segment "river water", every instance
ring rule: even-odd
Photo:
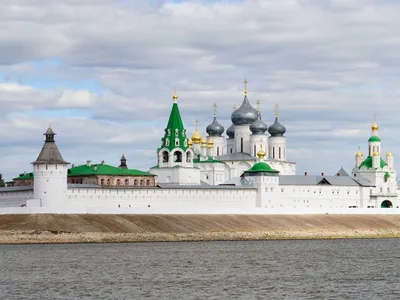
[[[36,245],[0,245],[0,299],[400,299],[400,239],[384,239],[368,240],[354,239],[348,240],[263,241],[225,242],[158,243],[104,244]]]

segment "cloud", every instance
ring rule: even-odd
[[[199,119],[202,133],[212,119],[212,104],[217,103],[219,121],[228,129],[233,105],[240,105],[243,98],[242,83],[245,77],[249,78],[250,102],[261,101],[262,116],[268,125],[273,124],[275,104],[279,102],[281,122],[287,127],[288,152],[290,160],[297,161],[299,171],[334,173],[342,165],[351,169],[358,144],[366,148],[370,124],[375,113],[380,124],[384,150],[390,146],[395,155],[400,149],[395,130],[400,125],[398,100],[399,96],[400,39],[398,35],[400,2],[385,0],[346,1],[342,0],[281,0],[207,1],[123,1],[101,0],[76,1],[24,0],[5,0],[0,3],[0,140],[0,170],[9,178],[26,169],[40,150],[42,140],[40,136],[51,120],[66,160],[76,163],[87,159],[112,161],[116,164],[121,153],[125,152],[132,167],[146,169],[156,162],[155,153],[170,111],[173,89],[178,90],[180,107],[187,130],[193,133],[195,120]]]

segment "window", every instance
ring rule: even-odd
[[[179,146],[179,138],[176,138],[175,141],[175,146]]]
[[[150,180],[146,180],[146,185],[150,185]]]
[[[275,158],[275,147],[272,148],[273,152],[272,150],[273,154],[273,157],[271,158]]]
[[[134,181],[134,186],[137,186],[138,184],[138,180],[136,178]]]
[[[166,139],[165,144],[165,145],[167,148],[170,144],[169,139]]]
[[[142,180],[144,179],[140,180],[140,186],[143,186],[144,184],[144,180]]]
[[[166,151],[165,150],[162,154],[163,158],[163,163],[167,163],[169,160],[169,153]]]
[[[187,152],[186,155],[186,161],[187,163],[191,163],[192,161],[192,156],[191,152]]]
[[[125,186],[128,186],[129,184],[129,179],[125,179]]]
[[[120,186],[121,184],[121,183],[120,179],[117,179],[117,185]]]
[[[254,151],[253,149],[254,153],[254,156],[257,154],[256,145],[254,145]]]
[[[219,147],[217,147],[217,156],[221,155],[219,153]]]
[[[243,152],[243,138],[242,136],[240,141],[241,143],[240,148],[241,146],[241,151],[239,152]]]
[[[233,149],[231,147],[230,152],[231,153],[233,153]]]
[[[174,162],[182,162],[182,153],[179,151],[175,151],[174,154]]]

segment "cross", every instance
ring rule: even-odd
[[[216,117],[217,111],[217,105],[215,102],[213,106],[214,110],[214,117]]]
[[[196,127],[196,132],[198,129],[198,122],[199,124],[198,120],[195,121]]]
[[[260,100],[258,100],[256,101],[258,114],[260,113]]]
[[[246,78],[243,83],[244,83],[244,92],[246,96],[248,93],[248,81]]]
[[[276,112],[275,113],[276,117],[278,117],[279,111],[279,105],[277,102],[276,107]]]
[[[233,110],[236,110],[237,108],[235,104],[233,107]]]

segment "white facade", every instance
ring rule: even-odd
[[[34,199],[40,200],[42,206],[49,207],[53,206],[57,207],[61,207],[65,205],[66,198],[67,184],[67,177],[68,165],[64,164],[33,164],[34,178]]]

